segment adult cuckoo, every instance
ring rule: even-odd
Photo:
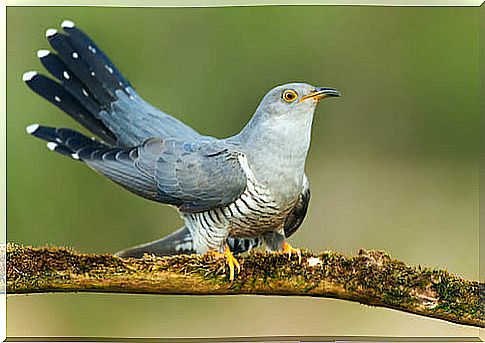
[[[226,258],[231,281],[239,265],[233,254],[264,244],[269,250],[300,255],[300,251],[290,246],[285,239],[298,229],[306,213],[310,195],[308,182],[304,169],[310,142],[313,115],[319,99],[341,95],[335,88],[317,87],[304,83],[290,83],[275,87],[264,96],[248,124],[236,135],[222,140],[200,134],[190,127],[144,101],[97,45],[70,20],[62,22],[63,33],[53,29],[46,30],[46,36],[54,52],[40,49],[37,54],[41,62],[55,79],[31,71],[24,74],[23,79],[32,90],[58,107],[98,137],[91,138],[71,129],[50,127],[34,124],[27,127],[27,133],[47,141],[49,149],[83,162],[96,171],[139,196],[176,207],[185,223],[184,227],[162,239],[122,251],[118,255],[124,257],[139,257],[146,253],[165,255],[181,253],[212,253]]]

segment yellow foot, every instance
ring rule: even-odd
[[[288,254],[288,255],[291,260],[291,256],[294,252],[298,257],[299,264],[301,264],[301,253],[300,249],[293,248],[290,244],[285,241],[282,246],[282,253],[284,253]]]
[[[229,279],[231,282],[234,280],[235,274],[235,267],[237,270],[239,274],[241,268],[239,263],[233,255],[228,245],[225,245],[225,248],[223,253],[215,251],[211,251],[216,257],[225,258],[227,264],[229,268]]]

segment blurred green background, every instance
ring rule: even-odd
[[[49,46],[43,34],[48,27],[58,27],[62,19],[72,19],[93,38],[145,98],[158,107],[207,134],[223,137],[237,133],[247,122],[265,92],[277,84],[296,81],[337,87],[345,97],[323,101],[317,110],[307,168],[313,192],[308,216],[299,232],[290,239],[294,246],[315,250],[330,249],[350,254],[362,248],[385,250],[395,257],[410,263],[445,268],[466,278],[478,279],[478,161],[479,146],[478,8],[436,8],[303,6],[266,6],[258,7],[192,8],[11,7],[7,9],[7,225],[7,241],[30,245],[66,245],[85,252],[112,252],[160,237],[179,227],[182,223],[173,209],[138,198],[82,165],[46,149],[45,144],[25,134],[25,125],[38,122],[54,126],[79,127],[65,114],[29,90],[21,81],[23,71],[43,70],[34,53]],[[62,295],[9,296],[7,335],[179,337],[293,335],[468,335],[475,330],[443,322],[337,300],[270,297],[188,297],[82,294]]]

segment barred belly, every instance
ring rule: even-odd
[[[268,189],[261,186],[249,178],[245,191],[234,202],[227,206],[213,209],[208,211],[197,213],[183,213],[182,215],[188,228],[193,236],[195,250],[199,253],[203,253],[209,250],[220,250],[228,237],[241,238],[249,238],[256,237],[266,232],[273,231],[282,231],[285,219],[293,207],[296,201],[282,206],[271,195]]]

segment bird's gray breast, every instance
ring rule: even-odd
[[[203,212],[182,214],[189,229],[194,237],[195,245],[200,247],[195,250],[202,251],[208,249],[219,249],[221,244],[223,244],[228,236],[241,238],[258,236],[269,231],[279,231],[283,230],[285,220],[297,200],[283,203],[276,198],[272,193],[270,189],[258,181],[250,168],[244,155],[240,155],[239,161],[247,177],[247,184],[245,189],[239,197],[233,202],[226,206],[216,208]],[[201,246],[208,246],[205,249]]]

